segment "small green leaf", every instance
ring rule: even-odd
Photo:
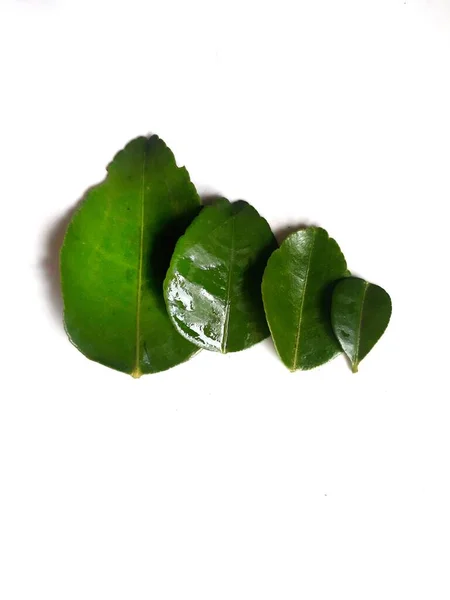
[[[162,284],[176,240],[197,213],[200,207],[197,193],[185,168],[178,168],[172,152],[157,135],[149,138],[140,137],[132,141],[117,155],[107,169],[108,173],[104,181],[89,191],[86,198],[69,225],[61,252],[61,276],[66,331],[74,345],[90,359],[137,377],[142,374],[162,371],[188,359],[198,349],[175,332],[166,311],[162,291]]]
[[[260,341],[269,335],[261,297],[261,285],[262,275],[268,258],[277,245],[268,223],[248,203],[241,201],[231,204],[227,199],[221,199],[213,205],[205,207],[177,243],[164,284],[164,292],[167,308],[175,327],[184,337],[203,348],[224,353],[242,350]]]
[[[343,350],[350,360],[353,373],[357,372],[359,363],[370,351],[383,334],[389,322],[392,309],[390,297],[385,290],[362,279],[351,277],[338,282],[333,291],[332,304],[332,326]]]
[[[331,239],[323,228],[310,227],[288,236],[278,249],[270,257],[263,277],[262,290],[264,305],[268,322],[274,343],[281,360],[291,371],[311,369],[328,361],[337,355],[340,351],[339,345],[333,333],[330,320],[331,296],[333,283],[347,274],[346,261],[335,240]]]

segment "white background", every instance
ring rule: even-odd
[[[267,1],[0,0],[1,331],[0,468],[0,597],[4,600],[181,600],[449,599],[450,595],[450,457],[448,204],[450,199],[450,0]],[[106,164],[129,139],[150,132],[158,133],[187,167],[199,190],[249,200],[277,230],[310,222],[325,227],[340,245],[353,272],[387,288],[393,300],[393,320],[379,343],[353,376],[342,356],[315,371],[290,374],[275,355],[269,340],[239,354],[223,356],[205,352],[174,370],[136,380],[88,361],[68,342],[62,329],[57,276],[58,251],[68,214],[87,187],[104,178]]]

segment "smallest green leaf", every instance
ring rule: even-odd
[[[359,364],[371,350],[385,331],[389,322],[392,310],[391,299],[384,289],[359,278],[351,277],[339,281],[334,288],[332,299],[331,321],[334,332],[343,350],[349,359],[351,364],[353,373],[357,373]]]

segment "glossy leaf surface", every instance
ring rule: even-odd
[[[69,225],[61,252],[61,273],[65,326],[71,340],[88,358],[137,377],[143,374],[165,370],[189,358],[197,349],[176,332],[166,312],[161,285],[176,241],[199,210],[199,198],[185,168],[178,168],[173,155],[161,139],[153,135],[149,138],[140,137],[130,142],[114,159],[107,169],[107,177],[103,182],[91,189]]]
[[[264,269],[268,258],[277,245],[268,223],[248,203],[241,201],[231,204],[227,199],[221,199],[213,205],[205,207],[177,243],[164,285],[164,292],[168,311],[177,330],[189,340],[203,348],[224,353],[242,350],[260,341],[269,335],[261,297],[261,282]]]
[[[340,347],[333,333],[330,320],[332,287],[335,281],[347,275],[346,261],[335,240],[331,239],[323,228],[310,227],[288,236],[278,249],[270,257],[264,274],[262,288],[265,311],[274,343],[281,360],[291,371],[314,368],[330,360],[340,352]]]
[[[385,290],[362,279],[351,277],[338,282],[333,292],[332,303],[332,324],[335,334],[351,363],[353,373],[357,372],[359,363],[370,351],[383,334],[389,322],[392,310],[390,297]]]

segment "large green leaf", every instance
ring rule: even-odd
[[[330,320],[331,296],[333,282],[347,275],[346,261],[335,240],[330,238],[325,230],[317,227],[310,227],[289,235],[269,259],[263,278],[262,289],[265,311],[274,343],[281,360],[292,371],[299,369],[311,369],[328,361],[340,352],[339,345],[333,333]]]
[[[70,223],[61,252],[61,273],[65,326],[70,339],[81,352],[91,359],[134,376],[165,370],[189,358],[197,349],[175,331],[166,312],[161,285],[176,241],[199,210],[199,198],[185,168],[178,168],[172,153],[162,140],[155,136],[148,138],[140,137],[130,142],[114,159],[107,169],[107,178],[91,190]]]
[[[392,309],[390,297],[385,290],[362,279],[351,277],[338,282],[333,291],[331,316],[333,329],[345,353],[350,360],[353,373],[357,372],[359,363],[370,351],[383,334],[389,322]]]
[[[231,204],[227,199],[221,199],[213,205],[204,208],[177,243],[164,285],[164,292],[168,311],[175,326],[182,335],[202,348],[225,353],[242,350],[260,341],[269,335],[261,297],[261,282],[264,269],[268,258],[277,245],[268,223],[248,203],[241,201]]]

